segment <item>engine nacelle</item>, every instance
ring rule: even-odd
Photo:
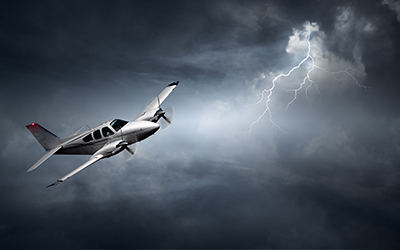
[[[117,141],[111,142],[107,144],[102,148],[95,153],[91,158],[93,158],[97,155],[102,155],[105,157],[109,157],[117,154],[124,150],[128,145],[127,141],[119,140]]]

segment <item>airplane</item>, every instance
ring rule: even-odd
[[[79,133],[85,125],[79,128],[66,138],[60,138],[37,123],[32,123],[26,126],[28,129],[47,152],[31,167],[26,172],[30,172],[38,167],[51,156],[55,154],[71,154],[92,155],[89,160],[77,168],[46,187],[56,186],[89,166],[102,159],[111,157],[125,150],[134,155],[134,151],[127,146],[146,139],[155,133],[161,127],[157,123],[161,117],[171,125],[171,120],[165,115],[166,113],[160,106],[175,88],[179,84],[179,80],[170,84],[131,122],[119,119],[115,119],[102,124],[85,132]]]

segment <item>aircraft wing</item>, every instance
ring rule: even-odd
[[[179,83],[179,81],[177,81],[170,84],[153,100],[143,111],[135,120],[139,121],[142,120],[148,121],[152,120],[157,111],[159,110],[160,106],[174,89]]]
[[[104,155],[99,154],[95,154],[86,162],[74,170],[70,172],[70,173],[59,179],[55,182],[47,186],[48,187],[54,186],[59,184],[61,183],[70,177],[76,174],[84,169],[88,167],[94,163],[104,158]]]

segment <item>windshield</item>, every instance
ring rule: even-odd
[[[120,130],[123,126],[124,126],[129,122],[122,120],[117,119],[113,120],[110,124],[115,130],[116,131]]]

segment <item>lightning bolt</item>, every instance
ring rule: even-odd
[[[307,62],[309,62],[310,66],[307,72],[302,80],[295,89],[287,89],[285,90],[294,92],[293,98],[287,103],[286,110],[297,100],[298,94],[306,85],[305,92],[305,96],[312,110],[312,104],[308,97],[308,91],[311,86],[315,86],[316,90],[320,97],[320,102],[323,107],[321,100],[322,96],[317,86],[311,77],[311,73],[317,69],[327,74],[331,75],[331,77],[337,81],[348,81],[343,75],[348,75],[358,87],[362,88],[366,91],[372,92],[369,87],[366,86],[359,83],[359,81],[356,76],[356,74],[365,75],[364,73],[351,66],[350,66],[343,70],[334,72],[328,70],[316,64],[316,60],[312,53],[312,48],[314,47],[321,50],[318,46],[312,45],[310,41],[312,32],[314,32],[309,28],[305,34],[308,48],[306,56],[295,66],[286,73],[281,73],[272,80],[272,86],[267,89],[263,89],[260,100],[254,104],[246,106],[246,107],[260,104],[266,98],[265,104],[266,108],[262,113],[256,120],[251,123],[248,133],[252,131],[253,126],[257,123],[267,114],[269,118],[271,124],[282,132],[285,133],[285,132],[278,124],[274,122],[270,105],[271,98],[277,85],[278,80],[284,77],[290,77],[293,72],[299,69]]]

